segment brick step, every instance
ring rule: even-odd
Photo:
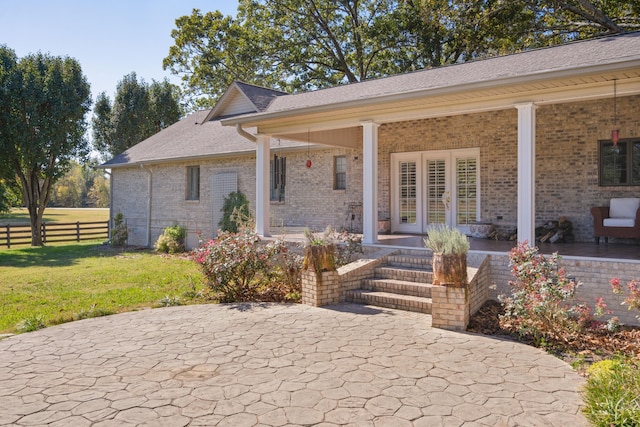
[[[382,292],[427,298],[431,298],[431,291],[432,285],[429,283],[417,283],[413,281],[400,280],[389,278],[376,278],[374,279],[366,279],[362,281],[361,289],[371,291]]]
[[[387,265],[392,266],[406,268],[420,269],[429,271],[432,270],[432,260],[430,256],[404,255],[401,254],[397,255],[392,255],[387,258]]]
[[[394,294],[394,293],[372,291],[361,289],[346,292],[346,298],[347,302],[359,303],[362,304],[395,309],[430,314],[432,305],[431,298],[427,298],[414,296]]]
[[[375,268],[375,278],[386,279],[392,279],[425,284],[432,283],[433,279],[433,274],[430,268],[428,271],[423,268],[417,268],[399,267],[386,265]]]

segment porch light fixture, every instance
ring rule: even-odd
[[[619,140],[619,130],[617,127],[617,84],[617,79],[614,79],[614,95],[613,102],[614,100],[613,123],[613,128],[611,132],[611,138],[614,147],[617,147]]]

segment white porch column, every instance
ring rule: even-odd
[[[257,135],[256,148],[256,233],[262,237],[266,237],[270,236],[270,193],[269,188],[270,178],[270,137],[266,135]]]
[[[373,244],[378,242],[378,230],[377,226],[378,220],[378,203],[377,199],[378,193],[378,125],[372,121],[362,122],[363,130],[363,244]]]
[[[518,242],[528,241],[530,245],[535,245],[535,214],[536,210],[535,201],[535,180],[536,176],[535,169],[536,149],[535,151],[536,135],[536,105],[531,102],[514,105],[518,111],[518,182],[517,189],[518,193],[517,220],[517,236]]]

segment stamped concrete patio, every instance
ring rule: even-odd
[[[346,304],[327,308],[274,304],[188,306],[140,311],[75,322],[0,340],[0,425],[99,426],[153,425],[158,426],[285,426],[289,425],[430,426],[578,426],[587,425],[579,410],[581,378],[565,363],[537,349],[510,341],[485,336],[432,329],[427,315]]]

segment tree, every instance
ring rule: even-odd
[[[21,191],[20,187],[16,186],[15,182],[11,180],[0,178],[0,213],[8,213],[12,207],[19,206],[21,199]]]
[[[109,207],[110,199],[110,192],[109,179],[102,175],[100,175],[95,177],[87,195],[88,201],[94,204],[95,207],[100,208],[105,208]]]
[[[88,143],[84,137],[86,129],[85,115],[89,111],[91,103],[90,87],[77,60],[67,57],[55,57],[41,53],[29,55],[19,60],[13,51],[5,46],[0,46],[0,147],[2,167],[21,185],[23,200],[30,214],[32,246],[42,246],[41,226],[43,214],[51,195],[52,184],[68,170],[72,159],[83,158],[88,155]]]
[[[67,173],[55,182],[52,188],[50,201],[52,205],[57,206],[79,208],[84,206],[84,199],[87,193],[87,183],[83,171],[83,167],[76,162],[72,162]]]
[[[134,72],[127,75],[118,83],[115,98],[113,104],[108,96],[104,92],[98,95],[92,121],[94,144],[94,148],[103,154],[114,156],[118,154],[179,120],[182,114],[182,110],[179,103],[180,93],[178,88],[167,81],[159,82],[154,81],[149,85],[143,80],[139,80]]]
[[[234,79],[265,86],[292,91],[315,89],[360,81],[429,67],[461,62],[584,38],[636,29],[640,28],[640,3],[623,0],[376,0],[240,0],[237,17],[223,16],[219,11],[204,13],[195,8],[191,15],[178,18],[172,34],[174,43],[163,63],[164,68],[182,76],[184,93],[189,97],[191,108],[213,105]]]

